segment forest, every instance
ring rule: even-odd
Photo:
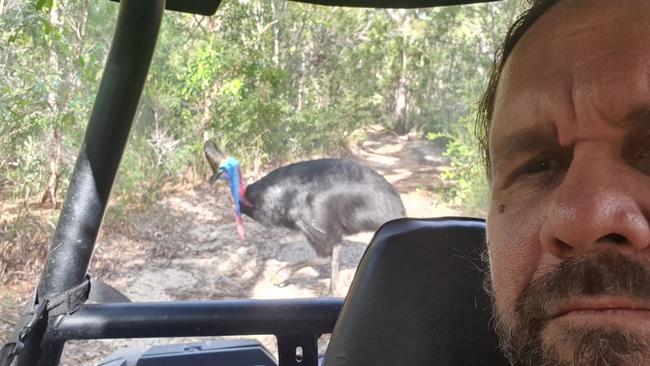
[[[154,57],[106,215],[104,231],[118,230],[171,193],[206,183],[210,171],[202,152],[203,141],[214,137],[227,152],[238,157],[249,176],[259,176],[270,169],[297,160],[326,156],[346,157],[378,129],[398,137],[440,147],[445,164],[438,179],[412,188],[441,197],[443,204],[477,216],[484,214],[487,188],[477,144],[473,135],[477,101],[486,84],[493,58],[506,29],[522,8],[521,0],[508,0],[487,4],[406,10],[325,7],[278,0],[225,0],[212,18],[166,11]],[[0,203],[0,306],[12,309],[27,291],[22,278],[34,282],[51,239],[92,107],[114,31],[119,3],[103,0],[0,0]]]
[[[363,140],[363,126],[379,124],[400,135],[414,133],[431,138],[447,138],[447,151],[461,170],[477,161],[471,134],[476,102],[484,87],[493,54],[506,25],[511,21],[520,5],[514,1],[479,5],[407,10],[342,9],[271,0],[224,1],[214,17],[202,17],[170,12],[165,15],[161,35],[114,193],[116,202],[144,204],[155,197],[159,187],[205,172],[200,145],[206,137],[217,137],[225,150],[233,152],[255,169],[273,161],[285,161],[315,154],[337,154],[351,142]],[[0,169],[2,201],[33,202],[59,207],[87,123],[114,29],[119,4],[108,1],[2,0],[0,4],[0,66]],[[470,176],[457,170],[448,174],[456,183],[449,197],[467,205],[480,204],[473,195]]]

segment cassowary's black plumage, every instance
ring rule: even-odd
[[[387,221],[404,216],[405,210],[399,195],[390,183],[373,170],[350,160],[328,159],[320,159],[300,162],[279,168],[247,187],[245,196],[254,207],[242,205],[242,212],[263,224],[271,226],[281,226],[300,231],[304,234],[319,256],[330,256],[334,245],[341,242],[343,236],[366,231],[374,231]]]
[[[350,160],[332,159],[320,159],[300,162],[278,168],[249,186],[245,190],[245,198],[242,202],[241,211],[259,223],[269,226],[279,226],[301,231],[321,259],[297,263],[290,266],[291,274],[304,266],[326,264],[323,260],[332,255],[332,290],[337,275],[339,263],[338,252],[343,236],[369,231],[375,231],[385,222],[404,216],[405,210],[399,195],[391,184],[382,176],[370,168]],[[204,146],[207,158],[216,172],[219,165],[215,160],[218,150],[215,143],[209,140]]]

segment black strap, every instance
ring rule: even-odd
[[[87,274],[85,280],[77,286],[55,296],[39,299],[36,293],[27,305],[23,315],[23,320],[18,324],[25,324],[22,328],[17,329],[16,333],[12,338],[12,340],[3,345],[0,349],[0,366],[10,366],[15,358],[22,350],[24,346],[24,342],[29,335],[29,333],[36,324],[44,319],[50,318],[61,315],[73,314],[76,311],[87,301],[102,303],[108,303],[131,302],[129,298],[113,287],[100,280],[91,279]]]
[[[13,340],[4,345],[0,351],[0,366],[10,366],[15,357],[23,351],[24,343],[29,336],[32,330],[37,326],[39,322],[46,318],[45,316],[48,303],[48,300],[43,300],[42,302],[34,307],[31,313],[24,313],[23,318],[19,324],[24,324],[22,328],[18,328],[12,338]]]
[[[15,349],[16,343],[14,342],[8,342],[0,348],[0,366],[9,366],[13,360],[13,359],[17,353],[16,353]]]
[[[54,317],[60,315],[73,313],[81,307],[85,303],[88,298],[88,295],[90,291],[90,276],[87,274],[85,280],[78,285],[57,295],[47,298],[48,302],[47,309],[48,317]],[[44,301],[42,299],[37,299],[36,300]]]

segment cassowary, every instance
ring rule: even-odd
[[[331,271],[330,292],[335,294],[340,261],[340,248],[343,236],[366,231],[375,231],[385,222],[404,216],[405,210],[400,197],[392,185],[374,170],[349,160],[323,159],[304,161],[281,167],[248,186],[244,182],[237,160],[222,153],[212,139],[204,142],[204,153],[213,171],[211,183],[220,178],[228,181],[235,206],[237,229],[241,238],[246,238],[241,213],[266,226],[280,226],[299,231],[303,234],[317,254],[318,258],[288,265],[277,272],[275,277],[289,278],[298,270],[305,267],[326,265],[331,256]]]

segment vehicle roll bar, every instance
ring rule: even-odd
[[[107,204],[150,65],[158,35],[166,0],[122,0],[115,33],[80,152],[72,176],[71,181],[54,236],[36,292],[37,304],[64,293],[86,281],[86,274]],[[32,328],[17,359],[17,365],[22,366],[38,365],[43,366],[57,365],[64,345],[51,336],[57,317],[41,322]],[[19,329],[24,327],[24,322],[18,324]]]

